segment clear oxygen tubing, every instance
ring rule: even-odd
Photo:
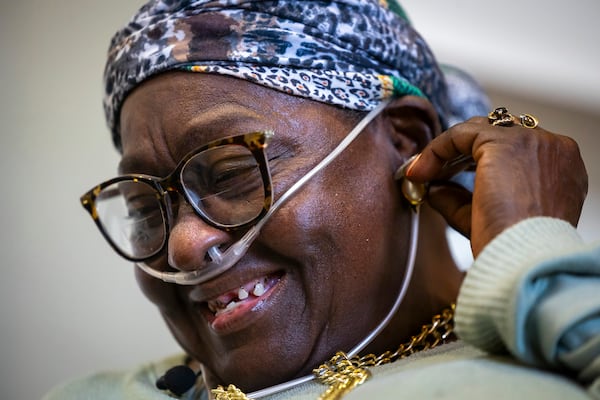
[[[208,252],[212,260],[208,267],[199,271],[167,273],[154,270],[141,262],[136,265],[152,276],[161,279],[166,282],[189,285],[197,284],[208,280],[228,270],[243,256],[253,241],[258,235],[262,227],[276,210],[313,176],[324,168],[340,154],[387,105],[390,100],[385,100],[377,107],[368,113],[332,152],[298,181],[276,201],[263,218],[255,225],[237,242],[232,245],[223,253],[215,246],[211,247]],[[376,338],[388,324],[397,311],[405,296],[411,280],[415,263],[418,243],[419,221],[419,205],[412,207],[410,240],[407,260],[403,280],[395,300],[388,312],[375,328],[347,353],[348,358],[358,354]],[[256,399],[277,393],[315,379],[312,374],[247,394],[249,398]]]
[[[202,283],[214,278],[228,270],[240,260],[253,242],[258,236],[263,226],[278,209],[284,203],[315,175],[332,162],[366,127],[388,104],[392,99],[385,99],[377,107],[370,111],[338,145],[333,151],[293,185],[271,206],[263,218],[245,233],[242,238],[230,246],[225,252],[221,252],[217,246],[213,246],[207,250],[212,261],[200,268],[190,271],[166,272],[153,269],[143,262],[135,263],[138,267],[151,276],[168,283],[174,283],[182,285],[194,285]]]

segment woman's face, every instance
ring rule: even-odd
[[[198,285],[186,286],[164,283],[136,269],[138,282],[146,296],[156,304],[173,334],[185,351],[201,362],[210,385],[233,383],[247,392],[306,374],[339,350],[348,351],[379,323],[393,303],[404,272],[409,226],[407,213],[401,204],[393,174],[400,161],[386,127],[384,116],[368,128],[331,164],[318,174],[274,214],[243,258],[231,269],[210,281]],[[327,105],[294,97],[241,80],[222,76],[186,73],[168,73],[148,81],[135,90],[125,102],[121,116],[123,156],[119,172],[166,176],[185,154],[205,143],[218,138],[269,129],[276,132],[267,150],[272,177],[275,200],[332,150],[354,126],[357,121],[349,112]],[[239,238],[239,233],[227,233],[207,225],[184,202],[180,201],[174,212],[174,222],[165,254],[161,259],[165,268],[188,270],[201,267],[207,250],[213,245],[228,245]],[[224,308],[233,300],[237,306],[230,310]]]

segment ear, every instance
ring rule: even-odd
[[[421,151],[434,137],[440,133],[441,127],[438,116],[432,104],[427,100],[423,98],[414,96],[404,96],[391,101],[384,111],[384,117],[386,122],[390,128],[389,131],[393,143],[402,160],[406,160],[411,156]]]

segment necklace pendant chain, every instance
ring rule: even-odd
[[[328,389],[319,397],[319,400],[338,400],[359,385],[365,382],[370,376],[369,370],[353,364],[352,360],[347,357],[343,352],[338,352],[328,363],[323,365],[313,372],[321,382],[328,385]]]
[[[440,314],[433,317],[431,323],[423,326],[420,333],[401,345],[393,352],[387,351],[380,355],[369,354],[361,357],[357,356],[349,358],[342,352],[336,353],[331,359],[314,370],[313,373],[320,382],[328,386],[327,390],[320,396],[318,400],[339,400],[345,395],[364,382],[371,376],[368,367],[384,365],[409,356],[419,351],[433,348],[448,341],[452,336],[454,325],[453,321],[455,305],[453,304]],[[211,391],[216,400],[251,400],[239,389],[233,385],[229,385],[226,390],[221,385]]]
[[[431,323],[423,326],[420,333],[412,338],[406,343],[401,344],[395,352],[387,351],[378,356],[370,354],[361,357],[357,356],[349,358],[342,352],[338,352],[332,359],[312,371],[321,383],[328,385],[328,389],[320,396],[318,400],[338,400],[355,388],[366,381],[370,376],[369,367],[387,364],[408,356],[419,351],[433,348],[445,342],[450,338],[454,327],[453,320],[455,305],[453,304],[440,314],[433,317]]]
[[[219,386],[215,389],[211,390],[212,394],[215,396],[215,400],[252,400],[247,397],[243,392],[234,385],[230,384],[225,390],[222,386]]]

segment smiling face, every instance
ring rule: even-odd
[[[138,282],[146,296],[156,304],[173,334],[185,351],[202,363],[209,386],[233,383],[247,392],[307,374],[338,350],[348,351],[380,322],[395,299],[404,271],[409,230],[409,215],[402,203],[393,173],[402,160],[381,117],[374,122],[331,164],[318,174],[276,212],[243,258],[234,267],[211,281],[193,287],[164,283],[136,269]],[[275,200],[334,148],[358,121],[357,114],[331,106],[291,96],[244,81],[224,76],[184,73],[167,73],[145,82],[128,97],[121,112],[123,151],[120,172],[164,176],[171,172],[183,156],[196,147],[218,138],[269,129],[276,132],[267,149]],[[166,269],[188,270],[201,267],[209,247],[216,245],[229,245],[239,238],[240,232],[228,233],[205,224],[184,201],[175,201],[174,222],[165,254],[158,261]]]

